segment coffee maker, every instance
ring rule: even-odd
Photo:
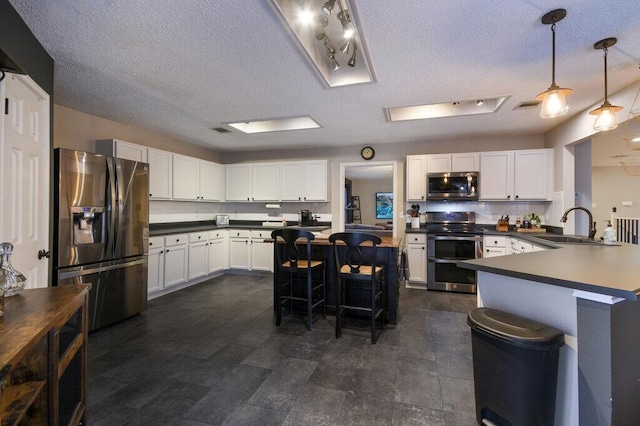
[[[298,225],[301,226],[312,226],[313,224],[313,213],[308,210],[302,210],[298,212]]]

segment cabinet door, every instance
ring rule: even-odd
[[[252,169],[250,164],[232,164],[226,166],[226,191],[225,193],[226,201],[250,201],[251,199]]]
[[[229,244],[229,267],[232,269],[249,269],[250,261],[249,239],[241,238],[231,238]]]
[[[427,162],[426,173],[445,173],[451,171],[451,154],[446,154],[442,155],[427,155]]]
[[[552,158],[548,150],[531,150],[515,151],[514,162],[514,191],[516,199],[533,200],[550,200],[552,196],[550,189],[549,182],[553,175],[553,170],[548,168],[548,159]]]
[[[302,201],[302,170],[303,164],[300,162],[285,162],[281,164],[281,197],[282,201]]]
[[[199,179],[200,199],[204,201],[220,201],[222,198],[222,170],[223,166],[219,164],[210,161],[200,160],[199,165]]]
[[[407,201],[424,201],[426,196],[426,156],[422,155],[417,155],[413,156],[407,156],[406,165],[406,177],[407,197]]]
[[[149,199],[171,199],[172,179],[172,154],[169,152],[148,148],[147,157],[149,164],[149,188],[150,190]]]
[[[150,249],[148,253],[148,293],[150,294],[160,290],[163,288],[164,274],[164,248],[156,248],[154,249]]]
[[[513,151],[494,152],[482,153],[480,159],[480,198],[484,200],[500,200],[504,201],[512,199],[513,189]]]
[[[461,154],[452,154],[451,159],[451,172],[464,172],[479,171],[480,169],[479,153],[463,153]]]
[[[164,288],[183,283],[187,281],[188,261],[188,251],[187,244],[179,245],[165,248]]]
[[[172,188],[173,199],[180,200],[194,201],[199,199],[199,189],[198,185],[199,181],[199,160],[196,158],[173,154],[173,165]]]
[[[271,233],[267,231],[251,231],[251,254],[252,270],[270,271],[273,272],[273,247],[272,243],[263,242],[265,238],[270,238]]]
[[[116,147],[115,157],[141,162],[147,162],[147,147],[121,141],[115,141]]]
[[[190,280],[207,275],[208,267],[207,263],[208,259],[208,242],[202,241],[203,242],[191,243],[189,245],[189,252],[188,259],[189,263],[188,272],[188,279]]]
[[[224,238],[218,238],[209,241],[208,252],[208,272],[209,274],[220,271],[226,269],[226,258],[228,251],[227,245],[225,244],[227,240]]]
[[[314,160],[312,161],[305,161],[303,164],[303,201],[327,201],[327,160]]]
[[[279,201],[281,185],[280,180],[280,163],[257,163],[252,165],[252,201]]]
[[[409,281],[412,282],[426,283],[427,279],[427,265],[426,244],[407,244],[407,258],[409,266]]]

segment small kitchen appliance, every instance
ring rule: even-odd
[[[453,172],[451,173],[435,173],[427,175],[427,192],[426,196],[427,200],[454,200],[461,201],[466,200],[471,201],[479,199],[479,172]]]
[[[312,226],[313,224],[313,215],[311,211],[307,210],[302,210],[298,212],[298,225],[301,226]]]

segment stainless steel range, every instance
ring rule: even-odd
[[[462,260],[482,258],[482,229],[475,227],[475,212],[426,212],[427,246],[427,288],[431,290],[452,291],[470,293],[476,293],[477,280],[476,271],[456,267],[456,263]]]

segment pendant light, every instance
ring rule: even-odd
[[[607,99],[607,58],[608,48],[616,44],[617,40],[616,38],[606,38],[594,44],[594,49],[603,50],[604,54],[604,86],[605,92],[603,104],[597,109],[590,111],[589,114],[598,116],[597,117],[594,124],[594,130],[599,131],[606,131],[614,129],[618,126],[617,120],[615,114],[623,109],[623,107],[611,105]]]
[[[552,35],[552,84],[547,90],[536,97],[536,100],[542,101],[542,105],[540,115],[543,118],[552,118],[562,116],[568,111],[568,107],[566,103],[566,96],[572,93],[572,89],[564,88],[560,88],[555,82],[555,33],[556,23],[562,20],[566,15],[566,9],[556,9],[546,14],[541,18],[541,22],[546,25],[551,25]]]

